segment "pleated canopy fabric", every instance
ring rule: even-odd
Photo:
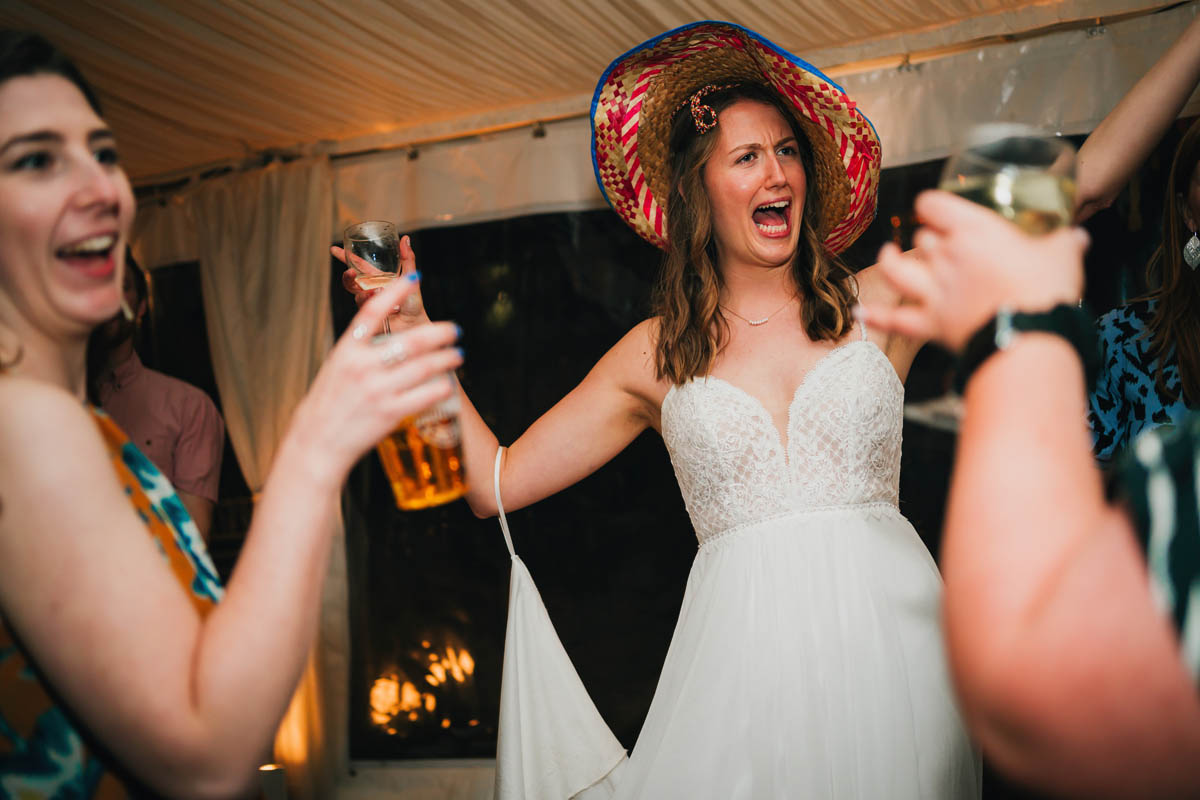
[[[585,116],[596,79],[615,55],[664,30],[699,19],[723,19],[747,26],[834,75],[887,57],[954,46],[984,38],[1019,34],[1060,24],[1137,12],[1168,5],[1160,0],[802,0],[777,4],[741,0],[211,0],[8,0],[0,5],[0,26],[40,31],[73,57],[98,89],[134,183],[156,183],[206,165],[233,162],[272,149],[343,153],[443,139],[545,119]]]

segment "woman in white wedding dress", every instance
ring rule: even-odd
[[[699,542],[679,620],[648,715],[630,759],[612,773],[611,753],[601,753],[589,794],[629,798],[937,800],[979,797],[980,766],[954,704],[939,628],[940,576],[929,552],[897,508],[904,379],[919,343],[862,329],[850,314],[859,299],[886,305],[896,300],[871,267],[855,275],[832,258],[867,227],[874,214],[881,147],[871,125],[839,88],[815,69],[742,27],[708,21],[667,32],[618,58],[602,77],[593,103],[594,159],[602,188],[613,207],[640,234],[666,251],[654,318],[637,325],[598,362],[583,382],[517,439],[495,465],[504,508],[520,508],[573,484],[603,465],[649,426],[662,432]],[[498,780],[501,796],[541,797],[567,767],[530,750],[561,748],[561,737],[537,731],[538,714],[511,708],[510,686],[521,679],[506,668]],[[498,441],[464,396],[461,418],[472,509],[481,516],[498,514],[490,480]],[[520,689],[526,695],[556,692],[557,681],[538,679]],[[508,649],[522,631],[510,615]],[[405,241],[406,270],[416,268]],[[568,787],[563,798],[588,787]]]

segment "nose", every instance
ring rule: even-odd
[[[765,160],[766,164],[766,173],[765,177],[769,187],[781,187],[787,183],[786,175],[777,153],[771,152]]]
[[[72,167],[74,184],[72,200],[75,206],[81,210],[110,211],[116,214],[122,197],[120,189],[124,176],[119,167],[100,163],[89,152],[86,157],[82,157],[76,160]]]

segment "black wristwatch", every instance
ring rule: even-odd
[[[1086,386],[1089,392],[1099,373],[1101,363],[1094,318],[1087,307],[1068,304],[1061,304],[1047,311],[1031,313],[1015,312],[1007,308],[1001,308],[993,319],[976,332],[968,342],[958,360],[954,387],[961,394],[972,374],[991,355],[1010,346],[1023,332],[1042,332],[1061,336],[1076,350],[1084,367]]]

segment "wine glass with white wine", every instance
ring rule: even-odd
[[[1027,125],[1012,123],[991,123],[972,127],[962,147],[947,159],[942,171],[938,188],[961,196],[995,211],[1031,235],[1043,235],[1070,224],[1074,213],[1075,191],[1075,148],[1068,140]],[[933,399],[906,405],[905,416],[911,420],[956,432],[962,416],[962,399],[952,392]]]

